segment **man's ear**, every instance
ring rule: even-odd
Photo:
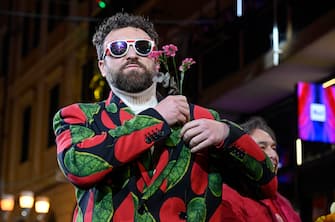
[[[98,66],[102,76],[105,77],[106,75],[106,66],[104,60],[98,60]]]

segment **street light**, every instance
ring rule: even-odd
[[[38,213],[44,213],[44,214],[49,212],[50,205],[49,198],[44,196],[39,196],[41,197],[36,197],[35,204],[35,211]]]
[[[3,213],[2,214],[4,221],[8,220],[9,214],[14,208],[14,195],[10,194],[3,194],[1,197],[0,204],[0,208]]]
[[[100,8],[102,9],[106,8],[107,4],[106,0],[96,0],[97,3]]]
[[[38,196],[40,197],[36,197],[35,204],[35,210],[38,215],[37,216],[37,220],[39,221],[43,221],[47,213],[49,212],[50,204],[49,198],[44,196]]]
[[[27,218],[29,215],[30,211],[33,207],[35,202],[35,210],[37,214],[37,220],[42,222],[49,211],[50,207],[50,202],[48,197],[42,196],[38,196],[34,199],[34,192],[30,191],[25,190],[27,191],[22,191],[19,196],[19,207],[22,209],[21,214],[22,218]],[[3,194],[1,195],[0,206],[1,212],[3,220],[3,221],[7,221],[9,219],[9,215],[14,209],[15,202],[15,198],[14,195],[10,194]]]
[[[4,211],[13,211],[14,207],[14,195],[10,194],[3,194],[1,197],[1,203],[0,201],[1,210]]]
[[[28,216],[30,211],[34,204],[34,193],[31,191],[23,191],[20,193],[19,200],[19,205],[22,210],[21,214],[23,217],[27,217]]]

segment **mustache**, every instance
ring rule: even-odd
[[[137,60],[133,59],[131,59],[127,61],[121,68],[121,69],[125,69],[125,67],[131,64],[135,64],[139,66],[140,67],[145,69],[145,66]]]

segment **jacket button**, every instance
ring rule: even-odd
[[[159,137],[158,133],[154,133],[152,136],[153,140],[155,140],[159,139]]]
[[[145,209],[143,205],[141,205],[138,209],[138,213],[141,214],[143,214]]]
[[[152,140],[151,137],[146,137],[145,140],[146,143],[149,144],[153,141]]]
[[[179,214],[179,218],[183,220],[187,220],[187,216],[186,212],[180,212]]]

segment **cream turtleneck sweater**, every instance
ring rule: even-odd
[[[156,95],[156,83],[154,82],[149,88],[141,92],[137,93],[130,93],[111,86],[112,92],[116,95],[136,114],[146,109],[151,108],[157,105],[158,103]],[[150,150],[152,154],[153,153],[154,147],[153,145]]]
[[[111,86],[112,92],[116,95],[136,114],[146,109],[151,108],[157,105],[158,103],[156,95],[156,83],[153,83],[149,88],[141,92],[137,93],[130,93],[119,89],[113,86]]]

